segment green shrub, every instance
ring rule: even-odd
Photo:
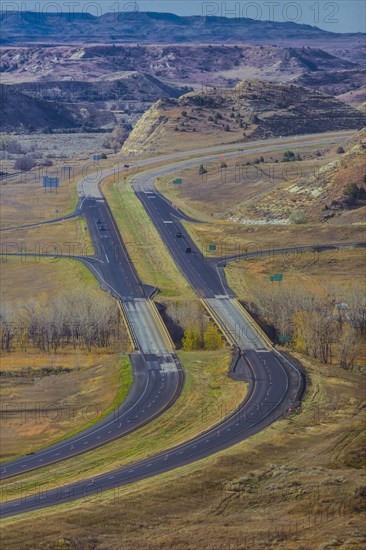
[[[290,215],[289,218],[290,223],[295,224],[303,224],[307,222],[307,216],[305,211],[301,209],[294,209]]]

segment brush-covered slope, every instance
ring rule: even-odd
[[[164,152],[194,149],[196,147],[233,143],[274,136],[283,136],[349,129],[360,129],[365,125],[366,119],[363,113],[328,95],[292,84],[279,84],[257,81],[244,81],[232,89],[211,89],[204,92],[187,94],[176,100],[160,100],[140,119],[123,147],[123,152],[127,154],[142,153],[149,150]]]
[[[343,147],[344,153],[334,150],[333,160],[319,168],[315,165],[311,173],[293,180],[287,185],[273,191],[263,198],[255,202],[252,209],[247,210],[246,215],[255,219],[267,220],[288,218],[294,208],[301,209],[305,212],[308,218],[333,224],[348,223],[365,223],[366,197],[366,185],[365,181],[366,173],[365,159],[366,147],[366,130],[362,129],[349,139]],[[357,186],[359,191],[353,192],[349,184]]]

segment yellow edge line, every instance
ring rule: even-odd
[[[131,330],[125,313],[123,309],[123,307],[120,301],[118,299],[117,303],[124,323],[130,340],[131,346],[131,351],[137,350],[137,346],[135,338]]]
[[[149,306],[154,318],[155,318],[162,331],[163,338],[167,347],[168,350],[173,351],[175,350],[175,347],[167,328],[160,315],[157,308],[155,303],[151,300],[147,300]]]
[[[232,299],[232,301],[236,308],[243,314],[250,324],[251,326],[260,336],[271,349],[273,349],[273,344],[269,338],[248,312],[242,305],[239,301],[239,300],[235,298],[236,299]]]
[[[222,324],[222,323],[208,304],[204,299],[200,298],[200,300],[212,319],[213,319],[224,336],[230,345],[230,346],[234,345],[238,345],[237,344],[233,338]]]

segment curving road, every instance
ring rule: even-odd
[[[97,257],[81,259],[98,278],[108,291],[120,301],[124,315],[127,320],[137,350],[130,355],[133,371],[133,385],[125,401],[112,413],[92,426],[65,440],[9,462],[0,464],[0,478],[4,479],[47,466],[90,451],[125,436],[150,422],[170,407],[180,395],[184,384],[184,372],[168,341],[164,338],[154,306],[147,298],[152,289],[141,284],[125,248],[108,206],[102,197],[84,199],[82,207],[82,211],[87,220]],[[3,402],[1,414],[5,417],[10,417],[17,411],[11,402],[7,408]]]
[[[275,420],[286,415],[290,406],[297,404],[303,388],[301,375],[297,369],[272,348],[247,313],[240,308],[217,266],[203,257],[181,225],[179,220],[187,218],[170,205],[153,187],[156,176],[190,166],[199,162],[212,160],[213,151],[220,152],[229,148],[219,147],[203,150],[210,155],[179,162],[169,166],[150,171],[135,180],[135,192],[142,202],[175,261],[192,286],[202,298],[237,351],[237,356],[232,369],[232,376],[237,379],[250,381],[250,390],[245,400],[235,413],[205,433],[163,453],[94,478],[21,499],[4,503],[0,509],[2,517],[13,515],[65,502],[139,480],[187,464],[221,450],[258,432]],[[173,374],[176,380],[182,380],[182,373],[173,354],[167,351],[167,344],[153,312],[148,323],[147,308],[136,304],[147,304],[146,291],[135,276],[133,267],[126,254],[113,219],[103,197],[97,193],[100,181],[112,172],[98,174],[98,186],[85,192],[87,181],[83,181],[79,191],[82,197],[81,207],[94,237],[99,236],[99,245],[105,256],[97,269],[111,291],[121,298],[129,325],[138,333],[134,335],[141,348],[139,358],[151,362],[151,369],[160,372],[160,382],[165,384],[164,375]],[[242,147],[258,152],[283,148],[287,143],[293,143],[293,137],[279,141],[271,140],[255,148],[253,142]],[[346,132],[337,138],[333,135],[301,137],[295,146],[303,146],[315,137],[318,144],[345,138]],[[105,240],[98,232],[99,219],[107,229]],[[182,158],[190,153],[183,153],[156,159],[161,160]],[[139,166],[151,164],[152,159],[139,162]],[[115,258],[115,244],[118,240],[120,249]],[[93,448],[93,442],[88,442],[86,450]],[[238,155],[237,149],[225,156]],[[153,342],[157,338],[163,339],[162,343]],[[182,235],[177,238],[177,226]],[[136,391],[141,395],[141,388]],[[134,292],[140,293],[137,298]]]

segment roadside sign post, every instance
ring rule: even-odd
[[[56,189],[56,194],[57,192],[57,188],[59,188],[60,179],[57,177],[42,176],[42,183],[43,187],[45,190],[46,193],[48,187],[48,190],[49,188],[51,193],[53,188]]]
[[[177,187],[178,188],[180,193],[181,193],[181,187],[183,182],[182,178],[175,178],[177,179],[173,179],[172,182],[173,186]]]
[[[64,177],[68,179],[68,180],[72,180],[73,178],[73,167],[71,166],[65,166],[61,167],[61,177]]]

